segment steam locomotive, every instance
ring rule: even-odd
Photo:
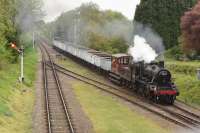
[[[130,56],[126,54],[116,54],[118,55],[113,55],[112,62],[112,69],[109,73],[109,79],[112,81],[121,85],[125,85],[130,87],[130,88],[134,89],[134,91],[142,95],[147,98],[152,100],[156,102],[163,102],[169,104],[173,104],[176,98],[179,94],[179,92],[176,87],[172,80],[170,71],[166,70],[164,65],[164,61],[154,61],[150,63],[144,63],[144,61],[138,62],[133,62],[133,57]]]
[[[98,51],[93,50],[82,46],[72,44],[68,42],[63,43],[58,41],[54,41],[53,47],[58,51],[67,55],[73,58],[77,61],[82,62],[82,64],[86,64],[88,66],[95,68],[108,76],[111,81],[116,83],[120,85],[129,87],[138,93],[149,99],[153,100],[156,102],[163,102],[169,104],[173,104],[176,98],[180,94],[176,87],[171,78],[171,74],[166,68],[165,70],[164,61],[147,63],[141,62],[133,62],[133,57],[127,54],[118,54],[112,55]]]

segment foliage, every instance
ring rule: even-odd
[[[167,61],[166,65],[168,69],[172,72],[173,78],[175,78],[175,82],[177,86],[180,91],[180,96],[177,98],[179,99],[190,104],[195,104],[200,105],[200,95],[199,88],[200,84],[199,80],[198,80],[196,75],[196,71],[199,67],[200,63],[197,61],[189,61],[185,62],[181,61],[177,61],[171,60],[173,61]]]
[[[191,61],[186,62],[185,60],[185,62],[181,61],[183,62],[179,61],[167,61],[167,68],[168,68],[173,72],[180,73],[178,74],[192,75],[196,75],[196,71],[198,68],[200,64],[199,62],[194,62],[196,61],[191,62]]]
[[[10,50],[10,43],[13,42],[17,45],[19,46],[19,45],[24,42],[20,42],[20,38],[21,34],[25,32],[23,27],[29,27],[29,30],[33,26],[29,24],[33,22],[37,19],[38,20],[39,15],[38,15],[41,10],[41,6],[39,6],[40,0],[0,0],[0,52],[1,50],[0,59],[1,57],[0,66],[0,70],[4,65],[5,67],[6,62],[16,62],[18,54],[15,50]]]
[[[1,43],[5,41],[5,40],[12,41],[16,34],[16,31],[14,23],[14,19],[15,19],[14,17],[16,13],[16,11],[15,7],[16,1],[14,0],[10,0],[8,1],[4,0],[0,0],[0,34],[2,39],[1,39]]]
[[[141,2],[136,11],[135,20],[144,24],[152,25],[150,26],[162,37],[166,48],[168,49],[175,46],[176,45],[178,45],[178,39],[181,34],[180,27],[180,19],[184,12],[188,10],[195,4],[196,0],[149,0],[141,0]]]
[[[175,46],[169,49],[165,52],[165,57],[168,58],[178,60],[180,60],[183,54],[183,53],[179,46]]]
[[[16,31],[14,23],[14,17],[16,12],[15,8],[15,4],[16,4],[15,0],[10,0],[8,1],[4,0],[0,0],[0,53],[1,51],[0,58],[1,58],[0,65],[0,69],[5,66],[8,62],[8,60],[9,58],[11,62],[14,59],[13,56],[9,53],[12,52],[7,50],[8,45],[7,47],[8,42],[14,41],[16,36]]]
[[[184,43],[183,44],[183,48],[185,52],[193,51],[197,51],[195,52],[200,53],[200,22],[200,1],[199,1],[194,8],[187,12],[186,11],[184,15],[181,19],[181,28],[183,36]]]
[[[126,41],[122,38],[118,37],[114,37],[110,38],[103,36],[93,33],[92,32],[89,38],[89,42],[92,43],[88,45],[93,49],[100,51],[104,51],[108,53],[126,53],[128,48],[128,45],[126,45]]]
[[[103,11],[99,9],[98,5],[95,4],[90,2],[90,3],[83,4],[78,8],[74,10],[72,10],[62,14],[56,21],[50,24],[49,23],[47,28],[51,30],[54,34],[56,39],[63,41],[74,42],[94,49],[108,52],[112,53],[121,52],[126,52],[128,46],[126,45],[130,42],[132,35],[132,25],[130,21],[120,13],[115,11],[107,10]],[[94,42],[94,41],[98,41],[99,42]]]

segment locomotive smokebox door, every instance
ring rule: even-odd
[[[198,69],[197,70],[197,77],[199,81],[200,79],[200,68]]]

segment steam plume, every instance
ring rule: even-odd
[[[135,22],[134,25],[134,44],[130,46],[129,50],[129,54],[131,54],[132,55],[135,62],[142,61],[146,61],[144,62],[149,63],[154,60],[155,60],[158,55],[158,54],[162,54],[165,48],[164,47],[162,38],[149,27],[144,25],[137,22]]]
[[[133,59],[135,62],[144,61],[147,63],[150,63],[151,61],[155,60],[155,59],[157,56],[156,52],[151,48],[149,44],[148,45],[146,41],[143,37],[136,35],[134,39],[134,47],[132,47],[129,49],[129,53],[133,56]]]

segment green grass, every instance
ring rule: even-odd
[[[105,81],[105,79],[101,76],[100,76],[96,73],[91,71],[89,68],[81,66],[81,65],[75,62],[71,59],[67,57],[65,57],[65,60],[59,60],[61,59],[56,60],[57,63],[63,66],[68,69],[70,69],[70,70],[82,75],[85,76],[92,78],[97,79],[101,81]]]
[[[36,51],[34,51],[30,49],[26,49],[25,58],[25,84],[22,84],[18,82],[19,73],[20,67],[19,68],[19,63],[15,64],[9,64],[2,70],[0,70],[0,132],[3,133],[24,133],[31,132],[32,118],[32,113],[34,101],[34,93],[33,86],[34,86],[33,82],[35,78],[36,66],[37,60],[37,56]]]
[[[133,111],[128,107],[117,101],[110,96],[104,95],[96,89],[91,86],[79,82],[75,82],[72,86],[73,86],[76,95],[79,100],[81,105],[86,113],[89,117],[93,124],[94,129],[96,133],[165,133],[169,131],[165,131],[167,130],[160,127],[153,121]]]
[[[200,82],[197,78],[196,72],[197,68],[200,68],[200,62],[194,61],[193,62],[191,61],[184,62],[178,61],[168,61],[166,64],[168,69],[172,72],[173,78],[175,78],[175,82],[177,86],[180,91],[180,96],[177,98],[179,99],[190,104],[199,105],[200,105]]]

